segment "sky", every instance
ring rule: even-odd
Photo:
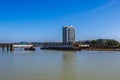
[[[62,27],[66,25],[71,25],[75,27],[76,31],[76,41],[83,40],[89,40],[103,38],[115,39],[120,41],[120,0],[0,0],[0,42],[14,42],[27,41],[38,42],[42,42],[51,41],[49,42],[58,41],[62,41]]]

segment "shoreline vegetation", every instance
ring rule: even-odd
[[[57,50],[75,50],[73,51],[77,50],[75,51],[80,50],[78,51],[82,50],[95,51],[120,51],[120,42],[116,40],[112,39],[99,39],[95,40],[88,40],[84,41],[86,40],[82,41],[78,41],[71,43],[56,42],[27,42],[13,43],[4,43],[4,44],[8,51],[9,47],[8,45],[10,44],[15,45],[13,44],[24,45],[33,45],[33,47],[40,47],[42,49]],[[2,48],[3,51],[5,49],[2,47],[3,43],[1,43],[0,48]],[[28,48],[27,50],[29,50]]]
[[[80,44],[84,44],[82,45],[86,44],[90,45],[89,48],[84,48],[80,50],[84,50],[95,51],[120,51],[120,42],[114,39],[95,39],[97,40],[93,40],[79,41],[76,43]]]
[[[52,42],[46,43],[43,44],[43,49],[47,49],[58,50],[82,50],[97,51],[120,51],[120,45],[119,41],[117,41],[113,39],[98,39],[96,40],[91,40],[87,41],[89,40],[85,41],[80,41],[72,43],[69,43],[65,44],[61,42],[62,43],[57,42],[59,43],[54,42],[50,43]]]

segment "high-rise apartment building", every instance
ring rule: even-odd
[[[75,42],[75,28],[72,26],[64,26],[63,29],[63,43],[71,43]]]

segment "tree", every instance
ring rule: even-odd
[[[97,41],[96,40],[92,40],[91,43],[92,44],[97,44]]]
[[[114,40],[107,40],[105,44],[109,46],[119,46],[120,44],[118,41]]]

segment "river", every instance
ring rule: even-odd
[[[30,51],[18,50],[18,49],[13,52],[9,52],[5,51],[3,53],[1,49],[0,51],[0,80],[120,80],[120,52],[110,51],[66,51],[48,50],[40,50],[38,47],[36,51]]]

